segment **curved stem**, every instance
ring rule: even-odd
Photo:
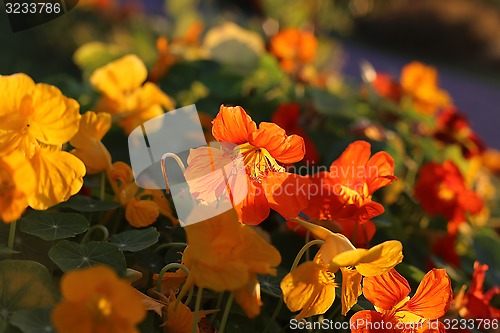
[[[283,294],[278,301],[277,305],[270,319],[263,332],[263,333],[267,333],[267,332],[270,328],[273,322],[275,321],[279,314],[281,310],[284,303],[283,300]]]
[[[233,296],[234,297],[232,293],[231,292],[227,300],[224,312],[222,319],[221,324],[219,328],[219,333],[224,333],[225,328],[226,326],[233,300]]]
[[[181,242],[171,242],[169,243],[163,244],[159,246],[153,251],[158,252],[159,252],[164,249],[172,247],[177,247],[175,246],[182,247],[187,247],[188,245],[187,243]]]
[[[310,241],[310,231],[308,230],[307,229],[306,236],[305,240],[306,244]],[[306,261],[309,261],[310,259],[310,253],[309,248],[307,248],[306,253]]]
[[[188,276],[190,272],[188,268],[181,264],[177,263],[170,263],[163,267],[159,274],[158,273],[158,278],[157,282],[156,291],[159,292],[161,291],[161,282],[165,273],[169,270],[175,268],[183,270]]]
[[[201,304],[203,288],[201,287],[199,287],[197,293],[195,307],[193,320],[192,333],[197,333],[198,329],[198,322],[199,312]]]
[[[90,240],[90,236],[96,231],[94,230],[99,230],[101,231],[103,235],[102,240],[104,241],[108,239],[109,235],[108,229],[104,226],[99,224],[91,227],[85,234],[81,241],[81,244],[83,244]]]
[[[216,303],[215,309],[218,310],[219,310],[222,304],[223,299],[224,295],[224,292],[220,292]],[[215,312],[211,317],[209,321],[210,321],[211,324],[213,324],[215,319],[217,316],[218,312]]]
[[[173,153],[165,153],[161,158],[161,165],[162,173],[165,185],[165,187],[167,194],[169,193],[168,178],[166,171],[165,164],[165,159],[169,157],[174,159],[177,163],[180,169],[181,169],[184,175],[185,171],[185,167],[182,161],[179,157],[179,156]]]
[[[105,172],[101,172],[101,176],[100,191],[100,200],[103,201],[105,200],[106,182],[106,174]]]
[[[322,240],[314,240],[305,244],[298,253],[294,261],[290,270],[291,271],[293,271],[298,265],[301,259],[304,254],[311,246],[316,245],[320,245],[324,243],[324,241]]]

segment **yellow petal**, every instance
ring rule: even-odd
[[[325,265],[330,265],[329,270],[332,272],[336,272],[340,266],[341,267],[352,266],[352,264],[346,263],[345,265],[343,262],[344,255],[339,257],[342,254],[347,252],[351,253],[356,250],[356,249],[348,239],[344,235],[337,233],[331,233],[326,239],[322,245],[315,258],[319,260]],[[335,264],[333,262],[334,259],[336,259]]]
[[[87,140],[94,139],[100,141],[109,130],[111,126],[111,114],[104,112],[96,113],[92,111],[88,111],[82,115],[79,124],[78,132],[70,141],[71,145],[77,148],[85,146]]]
[[[341,268],[342,276],[342,314],[345,316],[348,311],[357,303],[358,297],[362,294],[361,283],[362,276],[354,269]]]
[[[89,140],[85,147],[76,149],[71,151],[71,153],[80,159],[85,165],[88,174],[95,174],[106,170],[111,164],[111,156],[109,152],[104,145],[100,141],[94,140]]]
[[[55,145],[63,144],[67,142],[77,133],[80,119],[79,105],[76,100],[65,97],[57,87],[44,84],[37,84],[31,95],[32,101],[33,114],[28,123],[29,127],[28,132],[39,141],[46,144]]]
[[[0,158],[0,216],[1,220],[8,223],[17,220],[28,206],[28,199],[32,194],[35,188],[36,183],[36,179],[34,171],[29,161],[19,151],[13,151],[12,153]]]
[[[284,301],[291,312],[301,311],[296,318],[299,319],[325,313],[330,308],[334,301],[335,297],[335,289],[336,285],[333,274],[325,270],[323,266],[311,261],[299,265],[295,270],[286,275],[281,282],[280,286],[284,296]]]
[[[34,194],[28,201],[30,206],[35,209],[43,210],[59,203],[67,200],[81,189],[83,182],[83,177],[86,171],[82,161],[68,152],[44,150],[39,149],[32,159],[31,162],[37,178],[37,185]]]
[[[147,69],[142,60],[135,55],[127,55],[104,66],[96,70],[90,77],[90,81],[93,86],[102,93],[112,99],[117,100],[124,97],[124,93],[129,92],[141,86],[141,84],[147,79]]]
[[[35,82],[27,75],[22,73],[14,74],[13,75],[5,76],[0,75],[0,116],[18,112],[20,108],[21,103],[24,96],[31,93],[31,92],[35,86]]]
[[[366,276],[377,276],[386,273],[402,261],[403,257],[402,250],[402,245],[399,241],[391,240],[375,246],[367,251],[369,252],[362,258],[360,263],[356,265],[356,268],[361,275]]]

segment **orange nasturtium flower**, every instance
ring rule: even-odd
[[[86,171],[83,162],[68,152],[62,151],[62,146],[68,142],[77,132],[80,118],[79,105],[75,100],[65,97],[60,90],[53,86],[41,83],[37,84],[28,76],[24,74],[15,74],[8,76],[0,76],[0,155],[7,155],[14,151],[21,151],[32,165],[35,172],[36,179],[33,194],[28,199],[28,203],[32,208],[43,210],[66,200],[79,191],[83,184],[83,177]]]
[[[128,133],[146,121],[151,119],[164,113],[163,107],[169,110],[173,108],[173,102],[167,95],[162,92],[156,84],[149,82],[144,83],[147,77],[147,69],[141,59],[134,55],[127,55],[104,66],[98,69],[91,75],[90,80],[91,84],[99,91],[103,94],[96,108],[98,112],[108,112],[114,117],[118,119],[118,122],[124,129]]]
[[[111,127],[111,115],[104,112],[97,114],[91,111],[87,111],[81,118],[78,133],[70,140],[70,144],[76,148],[70,152],[83,161],[87,169],[87,174],[94,174],[104,171],[110,167],[111,163],[111,156],[109,152],[103,144],[101,140]]]
[[[58,333],[134,333],[139,332],[135,327],[146,317],[146,311],[140,296],[128,282],[119,278],[113,270],[105,266],[94,266],[88,268],[72,271],[64,275],[61,281],[61,290],[63,299],[54,309],[52,313],[52,320]]]
[[[432,215],[438,214],[443,216],[448,219],[448,231],[451,235],[458,233],[458,226],[462,223],[466,221],[466,213],[479,214],[483,207],[483,203],[480,197],[474,190],[467,188],[464,178],[456,165],[451,161],[446,161],[442,164],[431,162],[421,167],[417,181],[414,188],[415,194],[425,212]]]
[[[31,165],[21,152],[14,151],[7,155],[0,156],[0,217],[3,222],[8,223],[15,221],[20,218],[22,214],[28,206],[28,199],[32,194],[35,188],[36,180],[35,173]]]
[[[363,282],[363,294],[375,307],[376,311],[366,310],[358,312],[351,317],[352,333],[388,332],[409,333],[416,332],[438,333],[443,331],[443,326],[437,320],[445,314],[451,305],[453,294],[450,280],[444,269],[433,269],[424,276],[413,297],[408,296],[411,290],[407,280],[394,269],[380,276],[366,277]],[[375,321],[386,326],[387,330],[374,329],[382,325],[374,325]]]
[[[261,303],[260,294],[260,285],[257,279],[257,274],[267,274],[276,275],[275,267],[279,265],[281,261],[280,253],[270,244],[265,241],[257,232],[250,227],[239,222],[235,210],[230,210],[204,221],[189,225],[185,227],[188,245],[183,253],[182,263],[191,270],[179,298],[193,285],[214,290],[218,292],[231,291],[236,301],[250,318],[259,315]]]
[[[379,152],[371,156],[371,145],[365,141],[355,141],[348,146],[338,159],[331,164],[329,172],[320,172],[310,177],[311,181],[315,185],[310,192],[312,198],[308,207],[304,211],[309,217],[334,221],[338,223],[342,229],[342,233],[355,243],[361,245],[368,243],[375,233],[375,226],[370,220],[384,212],[384,207],[379,203],[372,201],[372,196],[375,191],[392,183],[397,178],[394,174],[394,160],[387,152]]]
[[[271,40],[271,51],[280,61],[280,65],[285,72],[295,72],[302,66],[313,62],[316,56],[318,43],[316,37],[311,32],[303,31],[293,28],[287,28],[274,35]]]
[[[410,97],[413,105],[418,112],[430,115],[435,113],[440,108],[447,106],[451,104],[451,99],[447,92],[440,89],[438,85],[438,74],[435,68],[416,61],[408,64],[402,69],[400,81],[404,94]]]
[[[279,163],[288,164],[299,162],[305,155],[304,140],[296,135],[287,136],[284,130],[275,124],[264,122],[260,123],[259,128],[241,106],[229,107],[221,106],[218,114],[213,121],[212,134],[221,144],[230,143],[234,149],[218,149],[207,147],[203,147],[191,150],[185,175],[190,188],[191,193],[195,199],[211,203],[222,195],[225,188],[224,179],[206,172],[214,169],[211,161],[222,167],[232,163],[237,169],[241,164],[245,169],[243,173],[230,173],[228,183],[246,183],[248,191],[240,203],[235,202],[235,207],[241,222],[250,225],[258,224],[268,217],[271,208],[287,219],[295,217],[307,206],[307,190],[310,183],[306,177],[289,173]],[[230,157],[235,152],[241,154],[242,160],[232,161]],[[229,193],[234,197],[239,197],[241,193]],[[236,185],[236,189],[241,188]]]
[[[169,203],[162,192],[159,190],[141,190],[134,181],[133,172],[129,165],[123,162],[114,162],[108,172],[108,177],[111,185],[115,193],[116,199],[125,209],[125,216],[127,221],[133,226],[139,228],[148,226],[154,223],[158,217],[160,213],[170,218],[173,223],[177,220],[172,215]]]
[[[302,311],[297,315],[297,319],[304,318],[324,313],[330,308],[334,301],[336,284],[334,279],[336,272],[340,269],[342,276],[342,314],[344,315],[357,303],[357,299],[361,294],[361,283],[362,277],[378,276],[387,272],[403,260],[402,245],[399,241],[393,240],[384,242],[369,249],[358,249],[342,234],[334,233],[323,227],[303,221],[299,223],[305,227],[316,237],[325,240],[313,260],[303,263],[285,276],[281,283],[285,303],[291,312]]]

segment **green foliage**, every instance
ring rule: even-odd
[[[21,219],[20,226],[21,231],[41,238],[48,241],[73,237],[88,230],[89,224],[86,219],[82,215],[75,213],[67,213],[44,211],[35,211]]]
[[[135,252],[143,250],[157,243],[160,235],[155,228],[151,227],[146,229],[138,230],[131,230],[116,234],[111,237],[109,241],[112,244],[116,245],[120,250],[124,251],[128,251]]]

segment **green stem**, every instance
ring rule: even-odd
[[[14,246],[15,238],[16,227],[17,221],[15,221],[10,224],[8,241],[7,245],[10,250],[13,250]]]
[[[306,244],[310,241],[310,231],[308,230],[307,229],[306,236],[305,240]],[[306,253],[306,261],[309,261],[310,259],[310,253],[309,248],[307,248]]]
[[[100,199],[101,201],[105,201],[106,185],[106,172],[102,171],[104,172],[101,172],[101,176],[100,193]]]
[[[263,333],[267,333],[271,326],[278,316],[282,308],[284,302],[283,301],[283,297],[282,295],[278,301],[277,306],[276,306],[271,318],[270,319],[263,332]]]
[[[104,226],[99,224],[91,227],[85,234],[81,241],[81,244],[83,244],[90,240],[90,236],[95,233],[96,230],[100,230],[102,233],[103,234],[102,241],[104,241],[108,239],[109,235],[108,229]]]
[[[175,268],[183,270],[188,276],[190,272],[188,268],[181,264],[177,263],[170,263],[163,267],[159,274],[158,275],[156,290],[158,292],[162,291],[161,290],[161,282],[165,273],[169,270]]]
[[[224,295],[224,292],[220,292],[216,303],[215,309],[220,309],[220,307],[221,307]],[[215,312],[211,317],[210,319],[210,323],[213,324],[218,314],[218,312]]]
[[[233,295],[231,292],[227,300],[224,312],[219,330],[219,333],[224,333],[225,328],[226,326],[233,300]]]
[[[201,304],[203,288],[201,287],[199,287],[197,293],[195,307],[193,320],[192,333],[197,333],[198,329],[198,320],[199,312]]]
[[[187,247],[188,245],[187,243],[179,242],[172,242],[164,244],[163,244],[159,246],[155,249],[155,252],[159,252],[164,249],[172,247]]]

